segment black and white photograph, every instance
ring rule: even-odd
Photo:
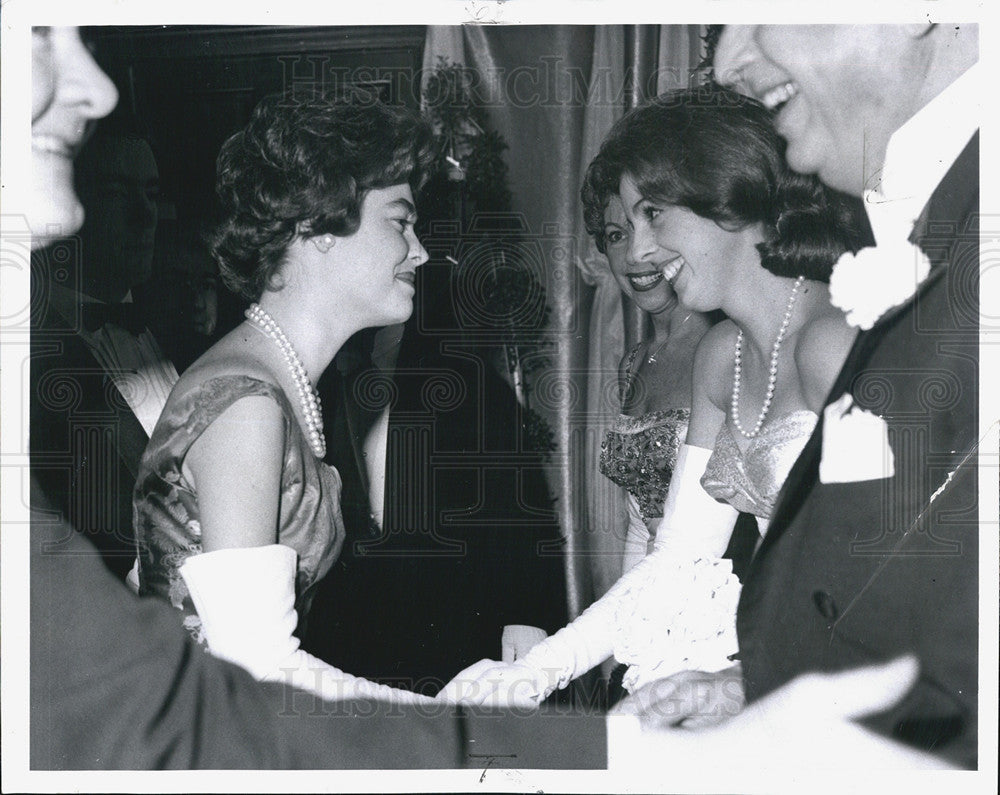
[[[206,0],[161,8],[135,0],[5,1],[2,11],[1,463],[3,791],[656,792],[996,791],[1000,489],[1000,222],[993,139],[979,130],[991,116],[997,32],[982,5],[915,0],[884,9],[706,1],[679,8],[590,1],[461,0],[349,8]]]

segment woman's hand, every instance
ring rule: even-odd
[[[611,710],[611,714],[637,714],[645,728],[702,728],[719,723],[740,713],[745,704],[741,667],[737,664],[733,667],[712,673],[697,671],[684,671],[647,684],[625,698]]]
[[[483,659],[461,671],[439,691],[436,697],[438,701],[449,704],[471,704],[470,695],[478,691],[477,683],[481,674],[490,668],[498,664],[495,660]]]
[[[497,708],[535,709],[544,698],[545,690],[545,676],[532,667],[519,663],[510,664],[484,659],[463,670],[442,689],[437,698],[446,703]]]

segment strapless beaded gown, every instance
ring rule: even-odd
[[[688,408],[670,408],[634,416],[624,413],[619,414],[606,433],[599,461],[600,472],[628,491],[628,529],[625,540],[623,571],[627,571],[647,554],[650,540],[650,524],[662,517],[664,504],[680,448],[686,438],[690,414]],[[634,387],[637,355],[643,346],[639,345],[632,348],[625,370],[626,374],[620,397],[624,406]]]
[[[741,588],[728,560],[712,558],[685,561],[664,559],[654,567],[645,567],[635,576],[627,577],[616,609],[614,650],[615,658],[629,666],[622,683],[630,692],[650,681],[684,670],[717,670],[723,668],[738,648],[734,618]],[[740,449],[727,423],[721,428],[701,481],[705,492],[741,511],[755,514],[762,535],[784,481],[812,433],[818,415],[802,409],[766,423],[744,451]]]
[[[686,436],[691,411],[682,407],[646,413],[637,417],[620,414],[609,429],[603,442],[599,465],[600,471],[614,482],[627,489],[637,502],[643,518],[647,520],[661,517],[671,477],[676,464],[678,452]]]

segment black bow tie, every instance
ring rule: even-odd
[[[108,303],[87,302],[80,304],[82,325],[88,332],[96,332],[108,323],[113,324],[135,335],[142,333],[146,327],[146,323],[137,307],[132,303]]]

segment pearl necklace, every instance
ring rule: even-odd
[[[758,435],[770,408],[775,390],[778,367],[778,358],[780,347],[789,325],[798,291],[804,280],[804,276],[799,276],[793,286],[779,331],[771,352],[769,379],[764,403],[754,428],[748,432],[742,426],[739,419],[739,408],[743,330],[739,331],[736,342],[734,368],[733,386],[731,404],[731,414],[733,422],[738,431],[746,438],[753,438]]]
[[[320,459],[325,458],[326,450],[320,399],[309,379],[306,371],[293,347],[276,321],[262,308],[254,302],[246,311],[245,316],[250,324],[275,342],[285,360],[296,386],[306,427],[308,442],[315,456]]]

